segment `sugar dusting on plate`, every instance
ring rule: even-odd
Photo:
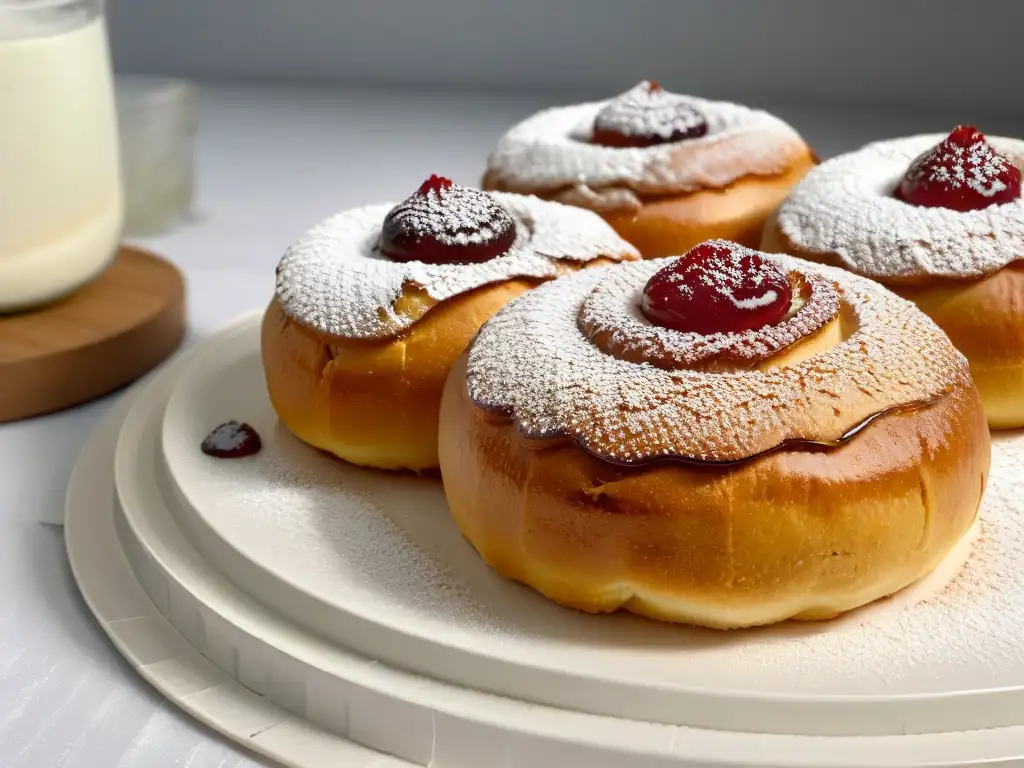
[[[981,508],[980,534],[971,546],[972,554],[952,582],[931,584],[924,594],[916,587],[828,622],[795,622],[727,633],[661,624],[627,616],[589,616],[555,606],[544,598],[495,576],[477,559],[434,548],[441,537],[431,532],[451,521],[433,510],[398,507],[381,490],[380,474],[337,463],[267,425],[268,447],[252,463],[212,463],[209,482],[227,490],[215,514],[230,517],[233,530],[264,536],[268,525],[282,541],[281,550],[302,551],[305,571],[322,584],[355,584],[387,624],[391,620],[425,622],[453,639],[464,638],[475,647],[480,641],[526,662],[540,654],[604,662],[618,670],[620,664],[637,664],[637,674],[658,675],[665,682],[727,665],[732,681],[754,680],[784,690],[832,692],[869,685],[881,690],[898,680],[919,679],[921,668],[981,669],[1006,685],[1024,684],[1002,673],[1016,667],[1024,617],[1024,515],[1015,479],[1024,476],[1024,436],[1000,436],[995,439],[991,479]],[[400,517],[421,511],[428,517],[415,526]],[[437,481],[408,477],[410,499],[417,491],[413,486]],[[495,607],[507,607],[510,593],[521,611],[511,614]],[[930,691],[928,680],[943,680],[938,670],[920,685]]]

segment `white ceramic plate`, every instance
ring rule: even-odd
[[[115,517],[118,504],[114,490],[113,459],[117,437],[131,405],[140,397],[135,389],[115,406],[83,447],[70,479],[66,508],[65,537],[72,570],[90,610],[121,653],[144,678],[182,709],[226,736],[282,764],[304,768],[408,768],[412,764],[353,743],[325,729],[311,725],[237,683],[185,641],[149,599],[129,565],[115,532]],[[190,352],[186,353],[156,375],[163,383],[169,383]]]
[[[1016,724],[1021,716],[1018,688],[982,687],[973,668],[958,668],[956,661],[973,649],[944,644],[950,632],[929,634],[928,616],[935,604],[955,622],[972,624],[971,600],[961,595],[963,577],[944,591],[941,580],[840,622],[725,635],[660,625],[626,617],[589,617],[566,611],[489,573],[452,528],[434,481],[355,471],[311,451],[276,428],[262,384],[256,346],[257,320],[251,317],[209,341],[177,371],[164,372],[139,397],[118,437],[119,540],[143,589],[182,637],[234,679],[322,729],[419,764],[435,766],[646,765],[966,765],[1024,755],[1024,727],[957,733],[979,721]],[[644,699],[680,702],[670,714],[726,717],[731,703],[735,731],[760,718],[775,730],[858,733],[945,730],[949,733],[915,736],[821,737],[734,733],[634,722],[523,703],[420,677],[375,662],[374,637],[393,663],[465,685],[466,675],[485,675],[486,687],[518,691],[526,678],[542,684],[522,694],[529,701],[586,695],[577,711],[617,709],[616,694],[634,697],[626,706],[650,707]],[[238,462],[210,461],[196,450],[205,431],[226,418],[244,419],[259,428],[267,446],[259,458]],[[90,503],[85,486],[103,470],[84,453],[69,494],[69,548],[74,556]],[[905,646],[901,664],[882,654],[882,670],[861,657],[886,647],[879,635]],[[932,663],[917,675],[922,647],[954,663]],[[95,608],[110,584],[91,584],[79,574]],[[987,565],[988,545],[1003,538],[986,533],[973,560]],[[230,582],[257,571],[270,590]],[[866,634],[868,647],[847,657],[834,655]],[[792,680],[814,669],[814,680]],[[1010,525],[996,515],[987,525]],[[1020,655],[1006,658],[1012,673]]]
[[[179,519],[191,542],[238,587],[298,624],[360,652],[439,679],[508,696],[597,714],[718,729],[823,735],[925,732],[1024,723],[1024,690],[995,692],[1024,682],[1024,666],[1014,640],[1024,629],[1020,616],[1006,616],[970,646],[959,646],[951,607],[934,598],[961,569],[969,541],[934,577],[896,597],[829,623],[790,623],[768,629],[728,633],[664,625],[624,615],[592,616],[562,609],[526,588],[503,580],[487,568],[451,523],[439,481],[357,469],[323,456],[296,440],[277,422],[263,385],[256,332],[211,342],[176,384],[163,419],[163,449],[172,483],[182,494]],[[249,421],[266,440],[263,454],[246,463],[211,460],[196,449],[204,434],[228,417]],[[914,708],[905,707],[897,696],[918,696]]]

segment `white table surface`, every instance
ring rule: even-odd
[[[287,244],[311,225],[343,207],[404,197],[432,172],[475,184],[494,140],[509,123],[552,101],[541,97],[490,97],[273,88],[254,86],[206,86],[203,91],[198,150],[198,192],[195,220],[167,235],[140,241],[177,262],[188,278],[192,339],[214,330],[240,312],[262,306],[270,294],[274,264]],[[233,768],[266,765],[179,712],[134,675],[95,624],[76,591],[66,560],[60,523],[66,481],[78,449],[117,395],[69,412],[0,427],[0,768]],[[947,130],[956,120],[972,120],[988,133],[1024,136],[1024,116],[1012,114],[965,115],[949,109],[930,113],[864,109],[778,108],[825,157],[867,141],[912,132]]]

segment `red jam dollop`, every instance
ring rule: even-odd
[[[618,148],[640,148],[701,137],[709,131],[706,119],[693,105],[689,98],[664,91],[656,81],[644,81],[629,91],[608,102],[598,113],[594,121],[591,142],[603,146]]]
[[[516,241],[516,224],[509,212],[486,192],[457,185],[448,179],[432,174],[413,195],[393,208],[383,222],[379,248],[383,254],[394,261],[407,262],[415,261],[430,264],[468,264],[485,262],[508,252]]]
[[[678,331],[708,335],[718,333],[737,333],[755,330],[781,321],[788,314],[793,298],[793,291],[787,277],[773,261],[755,251],[729,243],[712,241],[698,245],[654,274],[645,285],[641,300],[641,311],[652,324]]]
[[[255,429],[248,424],[232,420],[219,425],[206,436],[201,444],[201,451],[205,454],[214,458],[227,459],[243,458],[257,454],[262,449],[262,441]]]
[[[910,204],[925,207],[940,207],[963,212],[983,209],[991,205],[1009,202],[1018,198],[1021,192],[1021,172],[1007,157],[996,151],[981,132],[974,127],[961,125],[955,128],[943,141],[914,160],[896,191],[896,197]]]

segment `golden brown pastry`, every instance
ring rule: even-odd
[[[990,442],[982,406],[963,357],[926,315],[879,285],[839,270],[718,241],[700,245],[681,258],[623,264],[561,278],[514,300],[486,323],[448,378],[441,409],[439,453],[445,490],[456,524],[489,565],[564,605],[590,612],[625,610],[661,620],[724,628],[831,617],[898,591],[931,571],[973,524],[989,471]]]
[[[525,196],[483,193],[432,176],[411,198],[397,205],[378,205],[346,211],[317,226],[288,250],[278,267],[276,295],[265,313],[262,330],[262,356],[270,398],[281,421],[300,439],[352,463],[376,468],[425,470],[437,467],[437,420],[442,388],[451,366],[484,321],[511,298],[547,279],[583,267],[639,257],[595,214]]]
[[[961,125],[948,136],[924,135],[875,143],[822,164],[805,178],[766,225],[761,247],[837,266],[876,280],[913,302],[945,331],[956,347],[967,356],[992,428],[1024,427],[1024,303],[1020,299],[1024,285],[1024,201],[1020,196],[1020,165],[1024,160],[1024,141],[993,137],[990,144],[977,129]]]
[[[757,247],[764,222],[795,183],[814,165],[815,157],[798,134],[783,121],[767,113],[734,104],[669,93],[656,83],[644,82],[613,100],[545,110],[518,124],[503,137],[489,159],[483,188],[530,194],[594,210],[648,258],[676,255],[709,238],[724,238]]]

